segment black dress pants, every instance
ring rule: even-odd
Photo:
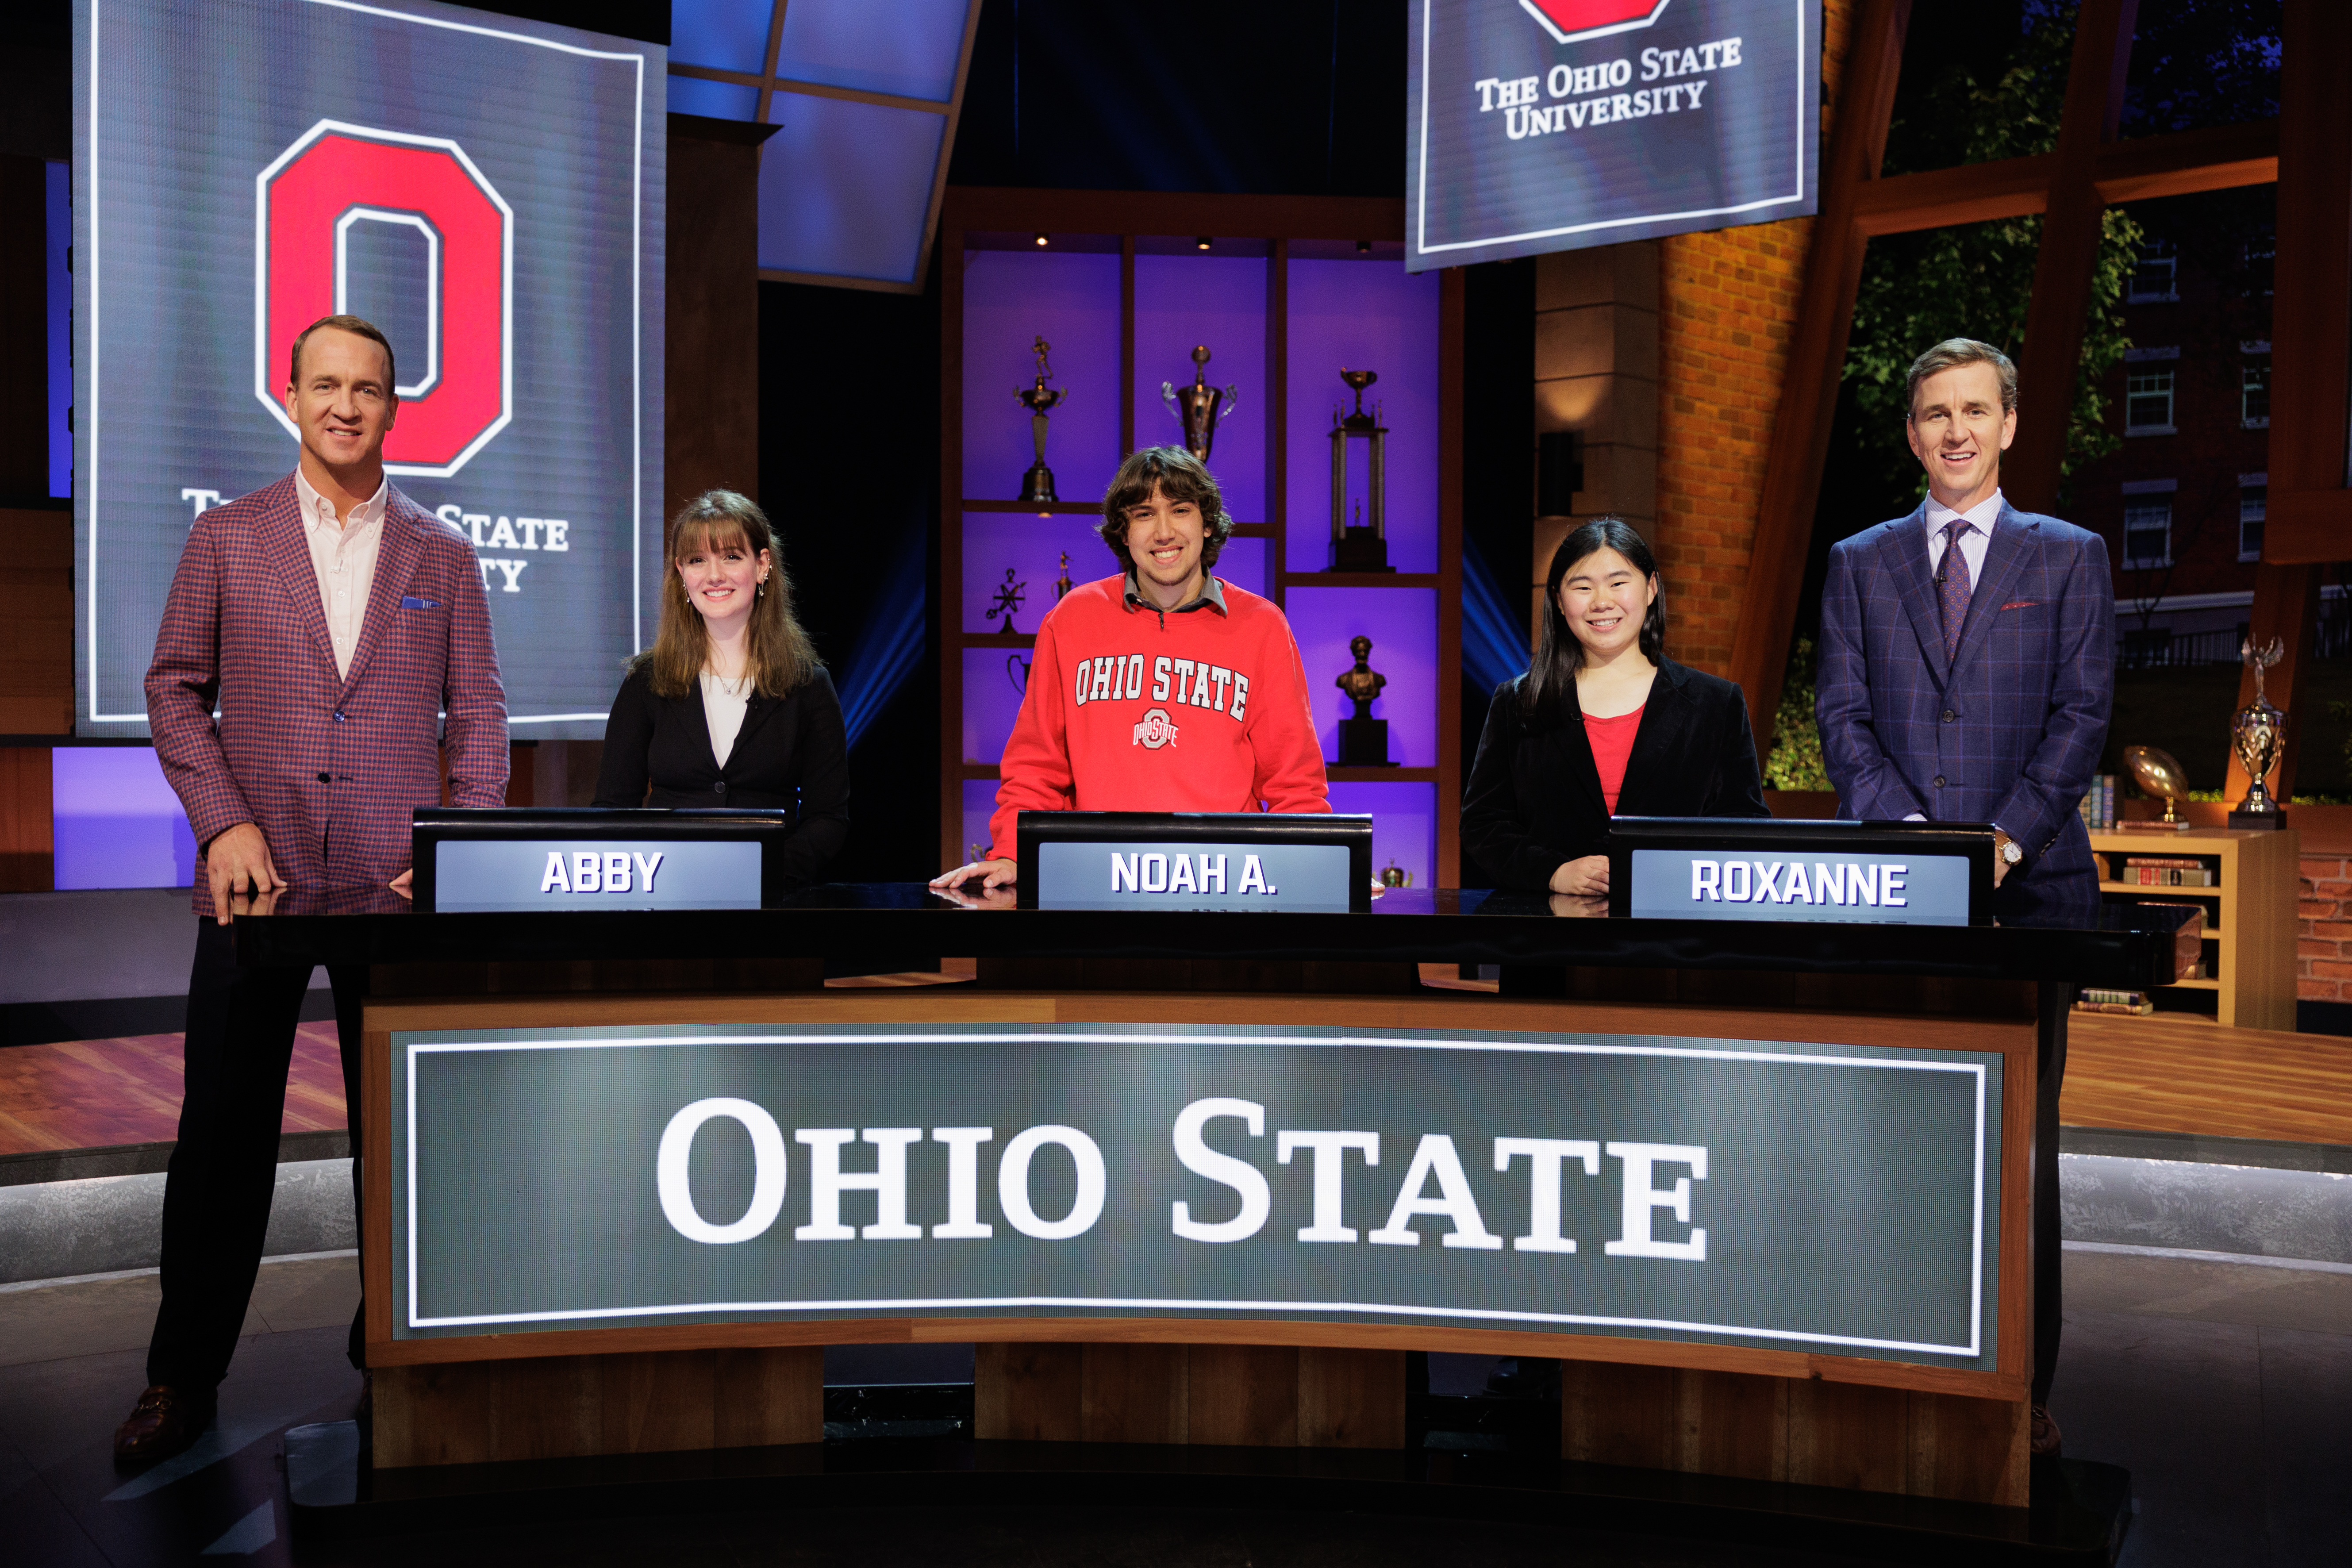
[[[226,1376],[257,1275],[274,1194],[283,1104],[294,1038],[312,969],[308,964],[242,969],[236,961],[233,929],[201,917],[186,1014],[184,1101],[164,1194],[161,1262],[162,1300],[147,1359],[148,1382],[194,1390],[211,1390]],[[352,1145],[355,1214],[359,1199],[362,1013],[367,971],[362,966],[331,966]],[[349,1341],[352,1364],[363,1366],[362,1319],[355,1314]]]

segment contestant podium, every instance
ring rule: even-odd
[[[1969,912],[1989,837],[1872,827],[1632,826],[1622,850],[1679,857],[1660,886],[1707,907],[1645,912],[1475,892],[1391,889],[1364,910],[1026,907],[890,885],[804,889],[769,907],[316,913],[295,901],[238,922],[243,957],[370,963],[362,1243],[377,1476],[497,1461],[814,1445],[822,1435],[821,1345],[859,1342],[975,1342],[978,1442],[1158,1445],[1166,1452],[1402,1448],[1410,1350],[1559,1358],[1562,1460],[2024,1507],[2035,1055],[2064,1024],[2073,984],[2147,986],[2179,973],[2198,944],[2193,913],[2115,907],[2077,924],[2008,929]],[[817,983],[824,954],[883,951],[979,955],[979,984],[845,991]],[[1419,987],[1420,962],[1557,969],[1559,995],[1527,998]],[[572,866],[644,823],[540,813],[531,854]],[[1140,857],[1202,853],[1202,834],[1124,818],[1108,841]]]

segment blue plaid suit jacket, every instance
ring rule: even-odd
[[[2096,902],[2096,865],[2076,807],[2095,774],[2108,728],[2113,686],[2114,598],[2104,540],[2056,519],[2001,507],[1954,658],[1948,661],[1929,566],[1924,504],[1908,516],[1865,531],[1832,546],[1824,586],[1816,711],[1827,769],[1845,817],[1892,821],[1917,812],[1930,820],[1995,823],[2021,847],[2028,859],[2004,884],[2004,905]]]
[[[444,710],[451,801],[461,807],[502,805],[509,766],[505,703],[480,569],[469,542],[397,490],[390,490],[371,591],[348,679],[337,670],[291,476],[199,516],[191,531],[169,593],[145,689],[152,731],[163,773],[184,803],[199,847],[240,822],[259,826],[279,876],[303,892],[382,887],[411,865],[411,807],[440,805]],[[200,853],[193,903],[199,916],[212,914],[207,872]]]

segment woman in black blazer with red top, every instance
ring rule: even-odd
[[[675,524],[656,646],[633,662],[611,711],[594,805],[603,807],[783,807],[797,814],[782,852],[794,881],[814,882],[847,837],[848,778],[845,727],[838,695],[792,609],[792,586],[781,565],[781,545],[769,521],[754,502],[735,492],[714,489],[687,505]]]
[[[1619,519],[1603,517],[1580,526],[1565,539],[1550,563],[1538,650],[1528,672],[1497,687],[1465,790],[1461,822],[1462,842],[1501,889],[1598,898],[1610,890],[1604,842],[1612,816],[1765,817],[1759,772],[1741,689],[1664,658],[1664,618],[1654,558],[1638,533]]]

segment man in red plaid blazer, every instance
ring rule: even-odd
[[[185,1026],[185,1093],[163,1210],[162,1301],[148,1357],[148,1389],[115,1436],[118,1462],[147,1465],[186,1448],[211,1421],[257,1271],[272,1196],[286,1079],[310,967],[240,968],[230,932],[231,898],[291,887],[307,894],[408,888],[413,806],[439,805],[445,745],[451,797],[460,807],[502,805],[509,765],[505,706],[480,567],[468,541],[388,485],[382,448],[397,410],[393,350],[376,327],[352,316],[315,322],[294,344],[285,404],[302,437],[298,470],[255,493],[202,514],[191,531],[166,604],[145,690],[158,758],[185,807],[199,848],[194,900],[200,926]],[[360,1126],[360,1013],[365,969],[331,967],[356,1174]],[[351,1359],[362,1366],[362,1325],[353,1319]]]

